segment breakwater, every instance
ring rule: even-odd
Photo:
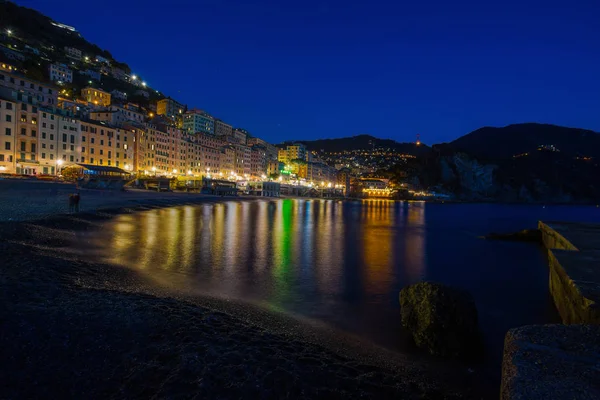
[[[549,290],[564,325],[532,325],[510,330],[506,335],[502,377],[501,400],[544,398],[548,399],[585,399],[600,398],[600,348],[600,225],[562,222],[539,222],[538,227],[542,234],[542,240],[548,252],[549,272]]]

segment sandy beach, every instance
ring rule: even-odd
[[[14,199],[17,188],[1,191],[0,253],[2,257],[0,272],[0,318],[3,328],[0,333],[3,355],[0,359],[0,387],[5,398],[162,398],[242,399],[321,398],[389,398],[430,399],[481,398],[475,377],[460,369],[450,370],[448,365],[407,359],[292,319],[246,305],[199,297],[187,297],[158,287],[132,271],[88,259],[84,251],[68,252],[70,238],[82,231],[96,229],[112,215],[146,207],[220,200],[209,196],[153,193],[84,194],[80,214],[51,216],[64,210],[69,186],[39,184],[39,193],[47,193],[42,200],[30,190]],[[8,205],[21,205],[18,212],[9,211]]]

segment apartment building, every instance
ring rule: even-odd
[[[15,156],[16,141],[17,125],[16,126],[17,116],[16,111],[18,106],[17,102],[2,98],[0,98],[0,173],[14,173],[16,169]]]
[[[51,81],[60,83],[64,82],[71,83],[73,80],[73,71],[64,64],[54,63],[49,66],[49,74]]]
[[[183,120],[183,127],[185,131],[191,134],[198,133],[203,133],[214,134],[214,118],[205,112],[201,110],[194,109],[185,113]]]
[[[39,116],[39,162],[42,174],[55,174],[68,165],[81,162],[82,149],[81,144],[80,121],[67,114],[64,110],[54,109],[39,109]]]
[[[54,86],[32,80],[15,74],[2,71],[0,74],[0,86],[13,90],[17,93],[18,97],[17,99],[28,103],[35,103],[46,106],[56,106],[58,103],[58,88]]]
[[[230,125],[221,120],[215,118],[214,123],[214,127],[215,135],[218,136],[231,136],[233,133],[233,127]]]
[[[37,105],[23,103],[19,103],[16,114],[17,118],[16,146],[15,150],[16,156],[16,174],[22,174],[33,175],[41,173],[37,154],[38,148],[38,109]]]
[[[96,88],[88,87],[81,90],[81,96],[89,103],[99,106],[108,107],[111,103],[111,94]]]
[[[256,145],[251,147],[250,167],[250,171],[251,177],[258,179],[262,177],[266,174],[267,168],[267,158],[266,149],[261,146]]]
[[[235,170],[237,175],[241,177],[249,177],[251,173],[251,148],[242,144],[234,144],[232,145],[236,152],[236,157]]]
[[[174,118],[179,115],[183,114],[185,110],[185,106],[182,104],[169,97],[159,100],[157,103],[157,115],[162,115],[166,116],[170,118]]]
[[[67,56],[77,60],[81,60],[82,56],[82,51],[76,48],[70,47],[65,46],[64,49]]]
[[[135,160],[135,138],[136,132],[129,129],[111,127],[101,122],[95,121],[81,121],[81,163],[99,165],[118,167],[128,171],[135,170],[134,164]]]

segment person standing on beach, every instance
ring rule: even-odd
[[[80,195],[78,191],[74,196],[74,208],[75,212],[79,212]]]
[[[69,213],[73,213],[75,205],[75,195],[71,193],[70,195],[69,193],[68,203],[69,201]]]

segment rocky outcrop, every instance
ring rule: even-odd
[[[473,300],[468,292],[441,284],[429,282],[422,282],[403,288],[400,293],[400,299],[402,324],[411,334],[416,345],[433,355],[454,358],[472,358],[479,355],[481,348],[481,344],[478,326],[477,310]]]

